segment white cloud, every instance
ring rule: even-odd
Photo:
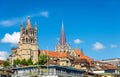
[[[20,32],[15,32],[12,34],[6,33],[2,40],[1,41],[1,42],[6,43],[17,44],[19,40],[20,36]]]
[[[93,50],[101,50],[105,48],[103,44],[99,42],[95,42],[97,43],[93,44]]]
[[[117,48],[118,46],[114,44],[111,44],[110,47],[113,48]]]
[[[9,57],[9,53],[6,51],[0,51],[0,60],[5,60]]]
[[[1,21],[0,24],[1,25],[7,26],[12,25],[16,24],[15,23],[8,20],[4,20],[6,21]]]
[[[26,19],[26,17],[18,17],[20,18],[15,18],[7,20],[0,21],[0,25],[5,26],[12,26],[17,24],[18,23],[24,22]]]
[[[75,39],[74,42],[75,44],[79,44],[82,43],[82,40],[78,39]]]
[[[26,15],[22,17],[15,17],[11,19],[5,20],[0,21],[0,25],[5,26],[12,26],[17,24],[18,22],[20,25],[21,22],[25,22],[27,18],[27,16],[34,17],[39,16],[43,16],[47,18],[48,18],[48,12],[46,11],[41,11],[41,12],[29,15]]]
[[[40,13],[40,15],[45,17],[48,18],[48,12],[46,11],[44,11]]]

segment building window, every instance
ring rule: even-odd
[[[23,34],[24,37],[25,33],[24,30],[22,34]]]
[[[30,43],[32,43],[32,37],[30,40]]]
[[[28,30],[26,30],[26,36],[28,34]]]
[[[25,43],[25,39],[22,39],[22,42]]]
[[[28,43],[28,38],[26,38],[26,43]]]

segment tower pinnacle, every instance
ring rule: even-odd
[[[27,24],[26,25],[26,29],[31,29],[32,28],[31,25],[30,20],[30,16],[28,16]]]

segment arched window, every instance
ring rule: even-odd
[[[33,43],[35,43],[35,40],[33,38]]]
[[[26,43],[28,43],[28,38],[26,38]]]
[[[22,34],[23,34],[24,37],[25,33],[24,30]]]
[[[32,35],[32,30],[31,32],[31,37]]]
[[[30,43],[32,43],[32,37],[30,40]]]
[[[22,43],[25,43],[25,39],[22,39]]]
[[[33,39],[32,37],[32,42],[30,43],[33,43]]]
[[[26,30],[26,36],[28,34],[28,30]]]
[[[34,33],[33,31],[33,35],[34,37]]]

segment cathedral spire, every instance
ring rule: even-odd
[[[28,16],[27,24],[26,25],[26,29],[31,29],[32,28],[31,25],[30,20],[30,16]]]
[[[65,45],[66,43],[66,39],[64,31],[64,25],[62,20],[62,31],[61,32],[59,44],[61,45]]]

